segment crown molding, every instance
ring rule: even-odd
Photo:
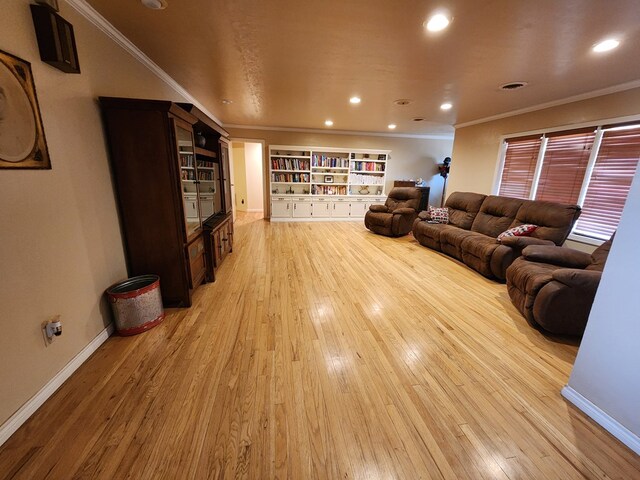
[[[394,133],[372,132],[341,130],[309,129],[305,128],[285,127],[255,126],[232,124],[225,124],[224,127],[228,129],[231,128],[249,130],[280,131],[288,132],[309,133],[330,135],[333,134],[338,135],[361,136],[387,137],[398,138],[431,139],[438,140],[453,140],[455,134],[410,134]]]
[[[67,3],[86,19],[147,68],[176,92],[198,108],[217,123],[222,126],[224,124],[184,88],[117,29],[96,10],[84,0],[65,0]]]
[[[640,79],[634,81],[625,83],[565,98],[566,99],[557,100],[540,104],[495,115],[475,120],[453,125],[457,129],[467,127],[492,121],[541,110],[553,107],[598,97],[610,94],[628,90],[640,87]]]

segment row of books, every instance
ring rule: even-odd
[[[283,182],[304,183],[308,183],[310,180],[310,175],[301,173],[272,173],[272,182]]]
[[[340,168],[348,168],[349,164],[349,159],[341,157],[332,157],[324,155],[314,154],[312,158],[312,166],[317,167]]]
[[[385,164],[383,163],[368,162],[362,161],[351,161],[351,171],[372,171],[385,172]]]
[[[195,180],[195,171],[191,170],[182,170],[181,173],[181,179],[184,180]]]
[[[214,168],[214,162],[201,160],[198,160],[197,165],[198,167],[213,168]]]
[[[214,179],[213,171],[198,171],[198,179],[201,180],[213,181]]]
[[[194,155],[182,154],[180,156],[181,167],[193,167],[194,165]]]
[[[312,185],[311,193],[315,195],[347,195],[347,186],[318,185]]]
[[[350,178],[350,183],[358,185],[370,185],[374,184],[376,185],[380,185],[384,184],[384,178],[381,176],[351,173]]]
[[[271,158],[272,170],[310,170],[309,160],[293,158]]]

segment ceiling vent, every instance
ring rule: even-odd
[[[399,99],[392,102],[395,104],[401,106],[409,105],[411,102],[411,100],[407,99]]]
[[[512,82],[506,83],[500,86],[500,90],[507,91],[511,91],[523,88],[529,84],[526,82],[517,81],[519,82]]]
[[[412,119],[414,122],[421,122],[425,120],[423,117],[416,117]]]

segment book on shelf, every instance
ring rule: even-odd
[[[304,159],[292,158],[271,158],[272,170],[310,170],[309,165],[309,160]]]
[[[312,166],[316,167],[337,168],[348,168],[349,164],[349,159],[346,157],[339,157],[316,154],[312,155]]]
[[[355,173],[352,172],[350,176],[350,183],[357,185],[384,185],[384,177],[377,175],[371,175]]]
[[[310,179],[310,175],[307,173],[272,173],[272,182],[279,182],[302,183],[309,183]]]
[[[321,185],[312,185],[311,193],[315,195],[347,195],[347,186]]]
[[[351,160],[351,171],[364,171],[381,172],[381,173],[385,171],[385,164],[377,162],[355,161]]]
[[[182,154],[180,156],[181,167],[193,167],[194,165],[194,155]]]

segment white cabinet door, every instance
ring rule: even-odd
[[[312,207],[312,216],[315,218],[326,218],[331,216],[331,202],[313,202]]]
[[[273,200],[271,203],[271,218],[287,218],[292,216],[291,202],[287,200]]]
[[[293,217],[303,218],[307,218],[311,217],[311,202],[293,202]]]
[[[368,207],[367,203],[363,201],[352,201],[350,205],[351,205],[350,212],[350,216],[355,217],[364,217],[365,214]]]
[[[347,201],[333,201],[331,209],[331,216],[337,218],[345,218],[350,216],[350,203]]]

